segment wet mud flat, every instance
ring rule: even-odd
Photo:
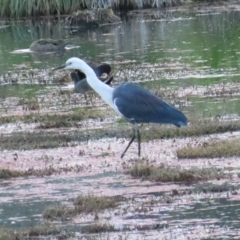
[[[160,239],[239,239],[239,193],[240,163],[239,159],[240,129],[238,104],[240,95],[238,73],[233,69],[214,70],[206,66],[197,67],[174,60],[163,64],[157,63],[140,65],[135,61],[112,62],[114,77],[114,86],[129,79],[148,89],[183,111],[189,118],[189,127],[178,129],[174,127],[148,124],[142,126],[142,157],[137,159],[137,143],[132,144],[124,158],[120,157],[129,140],[131,127],[107,106],[102,101],[96,94],[90,92],[87,99],[82,95],[73,93],[68,87],[69,79],[63,83],[68,86],[58,85],[58,80],[65,76],[67,72],[53,74],[48,71],[33,70],[26,72],[18,70],[0,77],[1,88],[0,115],[0,239]],[[201,6],[199,14],[210,13]],[[16,77],[18,82],[13,82]]]
[[[223,239],[239,238],[238,224],[239,192],[239,154],[238,147],[240,125],[237,116],[221,116],[210,118],[197,119],[191,114],[193,103],[189,95],[191,87],[179,88],[169,86],[161,87],[161,92],[156,91],[154,81],[147,87],[157,94],[165,93],[164,98],[170,99],[174,96],[174,105],[179,106],[189,117],[189,124],[187,128],[177,129],[170,126],[144,125],[141,130],[143,141],[141,158],[137,158],[137,143],[133,144],[123,159],[119,158],[128,141],[131,127],[104,104],[94,93],[91,97],[92,105],[82,96],[71,92],[63,93],[57,87],[51,87],[45,92],[37,93],[29,108],[24,107],[27,101],[20,101],[19,97],[15,97],[15,105],[10,96],[4,99],[4,103],[13,107],[6,113],[2,107],[1,126],[1,163],[0,176],[1,222],[0,239],[167,239]],[[233,87],[223,88],[213,84],[209,93],[208,87],[195,86],[192,95],[204,99],[216,91],[219,98],[228,96]],[[239,96],[236,90],[234,97]],[[66,104],[55,104],[62,101]],[[77,102],[72,99],[78,98]]]

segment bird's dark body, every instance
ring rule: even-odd
[[[77,93],[82,93],[84,94],[90,90],[91,90],[91,88],[87,82],[86,77],[86,75],[82,72],[76,69],[74,70],[76,71],[71,72],[70,76],[74,82],[74,91]],[[109,77],[109,75],[111,71],[111,66],[108,64],[102,64],[98,66],[95,64],[91,62],[86,63],[93,69],[96,75],[99,79],[100,80],[104,82],[105,84],[110,85],[113,79],[113,77],[105,78],[101,78],[102,74],[106,73]],[[85,97],[86,99],[86,96]]]
[[[103,73],[109,74],[111,72],[111,68],[110,65],[106,64],[102,64],[98,66],[95,65],[91,63],[92,64],[88,63],[89,66],[93,69],[95,73],[98,78],[101,77]],[[75,70],[77,73],[80,80],[85,79],[86,79],[86,75],[82,72],[78,70]]]
[[[118,86],[114,89],[113,94],[113,101],[122,115],[127,120],[131,123],[153,123],[168,124],[172,124],[178,127],[187,125],[187,119],[184,114],[175,108],[163,101],[159,98],[147,90],[135,84],[131,83],[126,83]]]
[[[76,70],[72,72],[71,71],[70,75],[72,79],[74,82],[75,92],[78,93],[84,93],[90,90],[91,90],[91,88],[87,82],[87,80],[85,79],[80,79],[79,76],[78,72],[79,73],[81,74],[81,72]],[[99,79],[105,83],[105,84],[110,85],[113,79],[113,76],[110,77],[105,79]]]

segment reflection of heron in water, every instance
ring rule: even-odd
[[[59,67],[54,69],[78,69],[84,73],[87,77],[87,81],[92,88],[99,94],[106,103],[129,122],[133,125],[133,131],[131,139],[121,156],[122,158],[136,137],[137,132],[138,146],[138,156],[140,156],[141,145],[141,141],[140,132],[138,126],[141,123],[151,123],[168,124],[172,124],[178,127],[185,126],[187,125],[187,118],[183,113],[162,100],[158,97],[147,90],[139,86],[132,83],[124,83],[113,88],[105,84],[97,78],[96,74],[90,66],[87,63],[80,59],[75,57],[67,60],[67,62]]]

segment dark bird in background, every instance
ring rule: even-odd
[[[70,75],[71,77],[74,82],[74,91],[77,93],[83,93],[83,94],[92,89],[87,82],[86,78],[83,79],[79,78],[79,71],[74,71],[73,73],[72,71]],[[100,79],[100,80],[105,83],[105,84],[110,85],[113,79],[113,76],[108,77],[110,78]]]
[[[82,72],[76,69],[75,71],[71,72],[70,77],[71,75],[71,78],[74,82],[74,92],[76,93],[80,93],[84,94],[84,96],[87,102],[87,98],[86,93],[92,89],[89,85],[86,79],[86,75]],[[102,64],[98,66],[96,66],[96,64],[90,62],[88,64],[94,71],[97,77],[103,82],[108,85],[110,85],[113,79],[113,76],[110,76],[111,70],[111,66],[108,64]],[[103,74],[108,75],[105,77],[103,77]]]
[[[67,41],[60,39],[57,40],[53,39],[40,39],[38,40],[33,42],[30,46],[30,50],[36,52],[40,53],[47,52],[56,52],[63,51],[68,43]]]
[[[99,94],[106,103],[125,119],[132,124],[133,128],[132,136],[130,141],[121,156],[121,159],[125,154],[137,135],[138,143],[138,156],[140,156],[141,146],[141,138],[139,128],[139,124],[146,123],[171,124],[175,125],[176,127],[187,126],[187,118],[182,112],[165,102],[161,99],[149,91],[135,84],[131,83],[124,83],[114,88],[106,84],[99,80],[94,70],[85,62],[78,58],[75,57],[68,59],[66,63],[54,69],[78,69],[86,75],[88,84]]]
[[[90,90],[91,90],[91,88],[87,82],[85,74],[77,69],[75,71],[70,74],[73,81],[74,81],[75,91],[75,92],[80,93],[85,93]],[[109,85],[112,82],[113,78],[114,77],[110,77],[111,70],[111,66],[108,64],[102,64],[98,66],[92,63],[88,63],[88,64],[94,71],[96,75],[100,80]],[[107,77],[102,77],[103,73],[107,75]]]

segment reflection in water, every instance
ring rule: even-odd
[[[89,59],[94,59],[102,61],[107,61],[136,59],[141,62],[158,63],[164,63],[169,62],[176,63],[180,63],[194,67],[208,66],[213,69],[218,68],[235,68],[239,70],[238,58],[240,50],[238,34],[236,30],[239,23],[239,12],[208,15],[199,15],[192,13],[187,14],[173,13],[165,14],[167,12],[155,11],[156,15],[152,14],[147,18],[133,17],[125,18],[121,24],[109,26],[83,31],[67,28],[60,24],[46,21],[40,22],[34,22],[18,23],[7,28],[1,29],[0,34],[1,41],[0,50],[0,74],[12,69],[12,64],[19,64],[26,61],[30,63],[30,66],[35,67],[34,60],[30,54],[24,54],[20,56],[13,55],[9,57],[9,53],[17,49],[25,49],[29,47],[32,42],[40,38],[69,39],[70,43],[81,48],[68,51],[60,58],[57,56],[49,56],[45,63],[37,63],[41,67],[49,67],[49,63],[57,66],[62,60],[74,55]]]
[[[0,49],[0,76],[24,64],[26,70],[33,68],[42,68],[49,69],[60,64],[70,57],[79,56],[84,59],[96,62],[108,62],[113,64],[113,68],[118,67],[125,70],[133,70],[128,79],[136,80],[136,76],[140,81],[155,80],[158,87],[171,85],[184,88],[197,86],[208,86],[221,82],[227,83],[233,81],[237,81],[240,72],[239,65],[240,47],[237,29],[240,21],[240,12],[222,12],[218,14],[205,14],[161,11],[149,11],[134,15],[134,12],[122,16],[122,23],[115,25],[105,26],[95,29],[84,29],[69,28],[62,23],[47,21],[28,21],[24,23],[19,23],[0,29],[1,44]],[[39,54],[26,52],[16,54],[12,51],[29,48],[32,42],[40,38],[50,38],[68,40],[71,45],[80,47],[75,49],[69,49],[60,54]],[[227,112],[222,113],[221,108],[210,105],[203,111],[209,111],[205,116],[213,116],[217,114],[234,114],[239,104],[235,104],[236,108],[226,108]],[[143,70],[143,63],[146,65],[141,77],[133,71],[138,68]],[[118,61],[134,61],[134,63],[121,66]],[[193,115],[198,114],[195,109],[199,109],[200,105],[198,107],[194,102]],[[154,70],[145,68],[153,65],[159,68]],[[156,72],[154,77],[148,76],[154,71]],[[202,92],[209,92],[209,88]],[[200,112],[202,117],[202,108]]]

